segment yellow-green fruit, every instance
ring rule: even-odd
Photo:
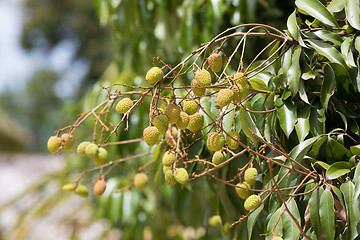
[[[164,174],[165,175],[168,170],[171,170],[171,166],[164,166],[164,164],[162,169]]]
[[[88,195],[88,190],[86,186],[82,185],[78,185],[74,191],[74,193],[82,197],[87,197]]]
[[[211,217],[208,220],[208,224],[213,227],[216,227],[222,225],[222,220],[220,215],[215,215]]]
[[[67,184],[66,184],[62,186],[62,190],[66,192],[71,192],[75,190],[75,184],[71,183]]]
[[[176,126],[181,130],[185,130],[187,127],[189,123],[189,117],[187,113],[185,112],[180,112],[180,116],[178,121],[176,122]]]
[[[229,105],[233,98],[234,94],[234,92],[230,89],[221,89],[218,94],[217,101],[219,106],[222,107]]]
[[[185,184],[188,181],[189,177],[188,173],[185,168],[180,168],[176,169],[174,176],[176,181],[181,184]]]
[[[167,130],[169,125],[169,120],[167,116],[163,114],[160,114],[153,119],[152,124],[158,129],[160,133],[164,134]]]
[[[222,57],[221,55],[216,53],[212,53],[208,58],[208,62],[210,67],[212,71],[217,72],[219,72],[222,68]]]
[[[97,180],[94,185],[93,192],[94,190],[94,194],[98,197],[100,196],[105,192],[106,188],[106,182],[103,180]]]
[[[104,165],[106,162],[107,164],[108,158],[108,154],[106,149],[104,148],[99,148],[98,151],[98,155],[94,158],[93,159],[95,164],[99,166]]]
[[[86,156],[86,152],[85,151],[86,147],[91,143],[87,141],[83,141],[85,142],[81,142],[78,146],[77,148],[77,152],[79,156]]]
[[[175,104],[169,104],[165,109],[165,114],[168,118],[169,120],[169,124],[173,124],[177,122],[179,120],[180,116],[180,111],[181,111],[180,107]]]
[[[165,140],[169,146],[173,147],[177,141],[178,131],[176,127],[171,127],[171,129],[166,132],[165,136]]]
[[[145,142],[150,146],[151,146],[155,145],[158,141],[159,139],[160,133],[158,129],[159,128],[153,127],[148,127],[143,130],[143,134]]]
[[[73,136],[71,134],[65,133],[61,135],[61,138],[63,150],[67,150],[71,149],[72,145],[73,147],[74,140]]]
[[[146,77],[146,81],[151,84],[154,84],[160,81],[163,77],[163,73],[161,69],[157,67],[153,67],[147,72]]]
[[[144,173],[137,173],[134,178],[134,185],[136,188],[136,189],[140,190],[144,189],[147,184],[148,180],[148,176]]]
[[[234,102],[239,102],[244,99],[241,97],[243,96],[242,91],[243,93],[243,88],[240,84],[236,83],[231,87],[231,91],[232,90],[234,94],[233,98]]]
[[[177,182],[173,174],[171,169],[170,169],[166,171],[165,174],[165,181],[168,185],[172,186],[176,184]]]
[[[157,109],[152,109],[151,113],[149,115],[150,118],[153,119],[157,116],[160,115],[164,114],[164,109],[160,108],[155,108]]]
[[[192,115],[196,113],[199,109],[199,101],[197,100],[185,100],[183,103],[183,107],[184,113],[185,111],[188,115]]]
[[[169,150],[170,151],[166,151],[163,156],[162,161],[163,166],[171,166],[171,165],[175,159],[175,153]]]
[[[221,133],[210,133],[207,140],[207,146],[209,150],[215,151],[219,151],[224,147],[225,143],[225,138],[223,134]]]
[[[283,238],[279,237],[275,237],[271,240],[283,240]]]
[[[195,113],[189,117],[189,121],[188,128],[190,131],[194,133],[202,129],[204,122],[204,116],[200,113]]]
[[[54,153],[58,151],[61,147],[61,138],[57,136],[51,136],[48,141],[47,144],[48,150],[52,153]]]
[[[200,88],[201,86],[196,79],[193,79],[191,82],[191,88],[194,94],[199,97],[203,96],[205,94],[206,88]]]
[[[230,149],[235,149],[239,146],[238,142],[232,139],[232,138],[239,140],[240,140],[240,134],[237,132],[233,130],[227,133],[232,137],[231,139],[227,134],[226,137],[226,143]]]
[[[88,157],[93,159],[97,157],[99,152],[99,149],[97,145],[93,143],[91,143],[87,145],[85,149],[85,152]]]
[[[227,236],[230,232],[230,228],[231,230],[230,225],[230,223],[227,222],[222,226],[221,231],[222,236]]]
[[[245,199],[246,199],[250,196],[251,192],[246,190],[244,190],[246,189],[250,189],[250,185],[248,183],[244,182],[242,183],[238,183],[236,186],[239,186],[237,187],[236,188],[236,191],[240,198]],[[245,189],[242,189],[242,188],[246,188]],[[238,188],[238,187],[242,187],[240,188]]]
[[[195,78],[200,86],[209,86],[211,83],[211,75],[207,70],[203,69],[202,70],[198,70],[195,74]]]
[[[123,98],[122,100],[117,103],[119,104],[117,104],[115,109],[117,113],[122,114],[126,113],[133,105],[133,101],[129,98]]]
[[[253,185],[256,181],[256,179],[255,179],[258,173],[256,168],[249,168],[245,171],[244,176],[245,182],[249,184],[249,185]]]
[[[250,196],[245,200],[244,204],[244,208],[248,211],[252,210],[256,208],[260,205],[261,201],[261,198],[257,195],[254,195],[256,194]]]
[[[242,86],[244,86],[248,84],[248,80],[247,76],[244,76],[244,73],[240,72],[236,73],[233,77],[233,79],[234,81]]]
[[[212,161],[213,163],[217,165],[223,163],[226,159],[226,153],[221,151],[217,151],[213,154]]]

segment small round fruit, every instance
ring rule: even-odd
[[[54,153],[58,151],[61,147],[61,138],[57,136],[51,136],[48,141],[47,144],[48,150],[52,153]]]
[[[67,184],[66,184],[62,186],[62,190],[66,192],[71,192],[75,190],[75,184],[71,183]]]
[[[146,77],[146,81],[151,84],[154,84],[162,80],[163,76],[163,74],[162,70],[158,67],[152,67],[147,73],[145,79]]]
[[[94,158],[93,159],[95,164],[99,166],[104,165],[106,162],[107,164],[108,158],[108,154],[106,149],[101,147],[101,148],[98,149],[98,155]]]
[[[248,211],[252,210],[256,208],[260,205],[261,201],[261,198],[257,195],[254,195],[256,194],[250,196],[245,200],[244,204],[244,208]]]
[[[221,228],[221,232],[222,236],[227,236],[230,232],[230,228],[231,230],[230,225],[231,227],[230,223],[226,222]]]
[[[212,53],[208,58],[208,62],[210,67],[212,71],[217,72],[219,72],[222,68],[222,57],[221,55],[216,53]]]
[[[233,77],[233,79],[234,81],[242,86],[244,86],[248,84],[248,80],[247,76],[244,76],[244,73],[240,72],[236,73]]]
[[[211,216],[208,220],[208,224],[213,227],[216,227],[222,225],[222,220],[220,215],[213,215],[215,216]]]
[[[224,134],[216,132],[218,133],[213,133],[209,134],[207,141],[207,146],[209,150],[215,151],[219,151],[224,147],[225,143],[225,139]]]
[[[222,163],[226,160],[226,153],[221,151],[217,151],[213,154],[212,161],[213,163],[217,165],[221,164]]]
[[[209,86],[211,83],[211,75],[207,70],[203,69],[202,70],[198,70],[195,74],[195,78],[200,86]]]
[[[200,113],[195,113],[189,117],[189,123],[187,128],[192,132],[194,133],[202,129],[204,122],[204,116]]]
[[[169,124],[169,120],[167,116],[163,114],[160,114],[153,119],[152,123],[154,126],[158,128],[159,132],[163,134],[167,131]]]
[[[243,90],[243,88],[240,84],[236,83],[231,87],[231,91],[232,90],[234,94],[233,98],[234,102],[239,102],[245,98],[243,98],[241,97],[245,94],[242,94]]]
[[[250,185],[248,183],[244,182],[242,183],[237,183],[239,184],[235,185],[239,187],[236,187],[236,191],[240,198],[245,199],[246,199],[250,196],[251,192],[246,190],[245,190],[246,189],[250,189]],[[240,186],[241,188],[239,188]],[[244,188],[246,188],[244,189],[243,188]]]
[[[82,185],[79,185],[75,188],[74,193],[82,197],[87,197],[88,195],[88,190],[86,186]]]
[[[97,145],[93,143],[91,143],[87,145],[85,149],[85,152],[88,157],[93,159],[97,157],[99,152],[99,149]]]
[[[272,240],[283,240],[283,238],[279,237],[276,237],[272,238]]]
[[[166,151],[163,156],[162,161],[163,166],[171,166],[171,165],[174,161],[175,160],[175,156],[174,152],[173,152],[169,150],[170,151]]]
[[[234,92],[230,89],[223,89],[219,91],[217,99],[218,104],[220,107],[224,107],[228,105],[229,105],[233,98],[234,94]]]
[[[201,88],[201,86],[196,79],[193,79],[191,82],[191,88],[194,94],[199,97],[203,96],[205,94],[206,88]]]
[[[165,135],[165,140],[169,146],[173,147],[177,141],[178,131],[179,130],[175,127],[170,127],[172,128],[168,130]]]
[[[164,176],[165,174],[165,182],[170,186],[172,186],[176,184],[177,182],[175,178],[171,169],[169,169],[165,172]]]
[[[180,112],[180,116],[178,121],[176,122],[176,126],[181,130],[185,130],[187,127],[189,123],[189,117],[187,113],[185,112]]]
[[[81,142],[78,146],[77,148],[77,152],[79,156],[86,156],[86,152],[85,151],[86,147],[91,143],[87,141],[83,141],[85,142]]]
[[[238,148],[239,145],[237,141],[235,141],[234,139],[240,140],[240,134],[234,130],[233,130],[227,133],[231,136],[232,138],[229,137],[228,135],[226,136],[226,143],[230,149],[233,149],[233,150],[235,149]],[[234,138],[233,140],[232,138]]]
[[[255,179],[258,173],[256,168],[249,168],[245,171],[244,176],[245,182],[249,184],[249,185],[253,185],[256,181],[256,179]]]
[[[63,150],[67,150],[71,149],[72,145],[73,147],[74,140],[73,136],[71,134],[65,133],[61,135],[61,138]]]
[[[188,115],[192,115],[196,113],[199,109],[199,101],[197,100],[185,100],[183,103],[183,107],[184,113],[185,111]]]
[[[129,98],[123,98],[122,100],[117,103],[119,104],[117,104],[115,109],[117,113],[121,114],[125,114],[133,105],[133,101]]]
[[[188,181],[189,177],[188,173],[185,168],[180,168],[176,169],[174,176],[176,181],[181,184],[185,184]]]
[[[165,109],[165,114],[168,118],[169,120],[169,124],[174,124],[179,120],[180,116],[180,114],[181,110],[179,106],[175,104],[169,104]]]
[[[160,133],[158,129],[159,128],[153,127],[148,127],[144,129],[143,134],[145,142],[150,146],[152,146],[156,144],[159,141]]]
[[[164,164],[162,169],[164,174],[165,175],[168,170],[171,170],[171,166],[164,166]]]
[[[142,190],[146,187],[148,180],[148,176],[144,173],[137,173],[134,178],[134,185],[138,190]]]
[[[94,190],[94,194],[98,197],[100,196],[105,192],[106,188],[106,182],[103,180],[97,180],[94,185],[93,192]]]

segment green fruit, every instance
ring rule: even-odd
[[[164,164],[162,169],[165,176],[165,173],[169,170],[171,170],[171,166],[164,166]]]
[[[248,80],[247,76],[244,76],[244,73],[240,72],[236,73],[233,77],[233,80],[237,83],[241,85],[243,87],[248,84]]]
[[[231,227],[230,223],[227,222],[222,226],[221,231],[222,236],[227,236],[230,232],[230,228],[231,230],[230,225]]]
[[[71,149],[72,145],[73,147],[74,140],[73,136],[71,134],[65,133],[61,135],[61,138],[63,150],[67,150]]]
[[[178,121],[176,122],[176,126],[181,130],[185,130],[187,127],[189,123],[189,117],[187,113],[185,112],[180,112],[180,116]]]
[[[79,156],[86,156],[86,152],[85,151],[86,147],[91,143],[87,141],[83,141],[85,142],[81,142],[78,146],[77,148],[77,152]]]
[[[189,123],[187,128],[192,132],[194,133],[202,129],[204,122],[204,116],[200,113],[195,113],[195,114],[190,116],[189,119]]]
[[[119,104],[117,104],[115,109],[117,113],[121,114],[125,114],[133,105],[133,101],[129,98],[123,98],[122,100],[117,103]]]
[[[167,130],[169,125],[169,120],[167,116],[162,114],[160,114],[153,119],[152,124],[158,129],[160,133],[164,134]]]
[[[157,67],[152,67],[147,73],[145,79],[146,77],[146,81],[151,84],[154,84],[162,80],[163,76],[163,73],[161,69]]]
[[[99,148],[98,151],[98,155],[94,158],[93,159],[95,164],[99,166],[104,165],[106,162],[107,164],[108,159],[108,155],[107,150],[103,148]]]
[[[146,186],[148,182],[148,176],[144,173],[137,173],[134,178],[134,186],[139,190],[143,190]]]
[[[207,140],[207,146],[209,150],[215,151],[219,151],[224,147],[225,143],[225,138],[223,134],[221,133],[210,133]]]
[[[177,182],[175,178],[171,169],[170,169],[166,171],[165,174],[165,182],[170,186],[172,186],[176,184]]]
[[[236,83],[231,87],[231,91],[232,90],[234,94],[233,98],[234,102],[239,102],[244,99],[241,97],[243,96],[242,91],[243,93],[243,88],[240,84]]]
[[[206,88],[201,88],[201,86],[196,79],[193,79],[191,82],[191,88],[194,94],[199,97],[203,96],[205,94]]]
[[[276,237],[272,238],[272,240],[283,240],[283,238],[279,237]]]
[[[213,227],[216,227],[222,225],[222,220],[220,215],[215,215],[211,217],[208,220],[208,224]]]
[[[82,185],[78,185],[74,191],[74,193],[82,197],[87,197],[88,195],[88,190],[86,186]]]
[[[249,184],[249,185],[253,185],[256,181],[256,179],[255,179],[258,173],[256,168],[249,168],[245,171],[244,176],[245,182]]]
[[[163,115],[164,113],[164,109],[160,108],[155,108],[157,109],[152,109],[150,114],[149,115],[150,118],[153,119],[157,116],[159,115]]]
[[[243,183],[239,183],[235,186],[237,186],[236,191],[240,198],[245,199],[246,199],[250,196],[251,192],[246,190],[245,191],[245,189],[246,189],[250,189],[250,185],[248,183],[244,182]],[[238,188],[238,187],[242,187],[240,188]],[[244,189],[242,189],[242,188],[244,188],[246,188]]]
[[[188,173],[185,168],[180,168],[176,169],[174,176],[176,181],[181,184],[185,184],[188,181],[189,177]]]
[[[145,142],[150,146],[152,146],[156,144],[159,140],[160,134],[159,130],[155,127],[148,127],[143,130],[143,134]]]
[[[171,166],[171,165],[175,160],[175,153],[169,150],[170,151],[166,151],[163,156],[162,161],[163,166]]]
[[[85,149],[85,152],[88,157],[93,159],[97,157],[99,152],[99,149],[97,145],[93,143],[91,143],[87,145]]]
[[[61,138],[57,136],[51,136],[48,141],[47,144],[48,150],[52,153],[54,153],[58,151],[61,147]]]
[[[252,210],[256,208],[260,205],[261,201],[261,198],[257,195],[254,195],[256,194],[250,196],[245,200],[244,204],[244,208],[248,211]]]
[[[226,153],[221,151],[217,151],[213,154],[212,161],[213,163],[217,165],[221,164],[222,163],[226,160]]]
[[[196,113],[199,109],[199,101],[197,100],[185,100],[183,103],[183,107],[184,113],[185,111],[188,115],[192,115]]]
[[[200,86],[209,86],[211,83],[211,75],[207,70],[203,69],[202,70],[198,70],[195,74],[195,78]]]
[[[62,190],[66,192],[71,192],[75,190],[75,184],[71,183],[67,184],[66,184],[62,186]]]
[[[94,194],[98,197],[100,196],[105,192],[106,188],[106,182],[103,180],[97,180],[94,185],[93,192],[94,190]]]
[[[217,72],[219,72],[222,68],[222,57],[221,55],[216,53],[212,53],[208,58],[208,62],[210,67],[212,71]]]
[[[237,141],[233,140],[232,138],[234,138],[238,140],[240,140],[240,134],[237,132],[233,130],[227,133],[232,137],[231,139],[229,136],[226,136],[226,144],[227,144],[229,148],[234,150],[234,149],[238,148],[239,145]]]
[[[177,142],[178,130],[176,127],[171,127],[171,129],[166,132],[165,136],[165,140],[169,146],[173,147],[175,144]],[[175,140],[175,143],[174,142]]]
[[[217,99],[218,104],[220,107],[224,107],[228,105],[229,105],[233,98],[234,94],[234,92],[230,89],[223,89],[219,91]]]
[[[180,117],[180,113],[181,111],[180,107],[175,104],[169,104],[165,109],[165,114],[168,118],[169,120],[169,124],[173,124],[177,122],[178,121]]]

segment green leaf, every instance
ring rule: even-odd
[[[345,40],[341,45],[341,52],[345,60],[345,61],[349,67],[357,67],[354,61],[354,58],[352,53],[351,46],[353,39],[349,37],[345,39]]]
[[[319,165],[326,170],[328,170],[330,166],[330,165],[324,162],[321,161],[317,161],[313,164],[318,164]]]
[[[279,222],[278,220],[280,214],[282,210],[282,208],[279,208],[271,217],[267,225],[267,232],[271,232],[274,227],[277,221],[278,221],[277,225],[276,226],[274,230],[274,234],[277,236],[282,236],[282,229],[283,231],[282,220],[280,216]],[[270,240],[274,237],[270,234],[268,236],[267,234],[265,240]]]
[[[285,212],[281,215],[281,218],[283,226],[283,239],[290,239],[294,240],[299,238],[299,235],[300,231],[295,223],[287,211],[283,211]],[[288,208],[291,213],[295,219],[297,219],[299,224],[301,225],[301,223],[300,214],[296,203],[294,199],[292,198],[287,205]]]
[[[298,25],[296,15],[296,11],[294,11],[288,18],[287,22],[287,26],[291,37],[297,41],[298,43],[299,41],[300,46],[306,47],[306,46],[303,41],[299,30],[300,30],[299,26]]]
[[[289,154],[290,157],[296,161],[299,162],[302,160],[309,150],[319,137],[320,136],[318,136],[311,138],[306,140],[306,141],[300,143],[300,144],[293,148]]]
[[[261,136],[261,134],[256,125],[255,124],[255,123],[249,112],[248,112],[242,108],[241,108],[239,112],[239,115],[241,123],[242,129],[245,134],[254,144],[258,143],[258,142],[257,138],[253,135],[251,131],[253,131],[256,135]]]
[[[358,30],[360,30],[360,16],[359,1],[357,0],[345,0],[345,9],[346,17],[348,21],[352,27]]]
[[[303,79],[300,79],[299,84],[299,95],[302,100],[306,103],[310,105],[306,92],[305,88],[305,84]]]
[[[310,123],[309,119],[310,115],[310,106],[308,106],[304,108],[297,114],[298,120],[295,126],[295,128],[298,138],[299,142],[301,142],[305,139],[308,134],[310,130]]]
[[[310,124],[310,129],[313,135],[317,135],[324,134],[325,132],[325,120],[326,122],[325,112],[324,108],[320,107],[316,108],[317,107],[313,107],[312,109],[311,107]]]
[[[326,25],[336,28],[338,27],[338,25],[334,17],[333,16],[320,1],[316,0],[296,0],[295,3],[297,7],[316,19],[317,19]]]
[[[335,33],[327,30],[320,30],[318,31],[313,32],[306,34],[309,36],[315,36],[323,40],[332,42],[333,43],[336,45],[340,46],[342,44],[343,40],[342,38]]]
[[[345,6],[344,0],[332,0],[328,6],[327,7],[328,11],[333,12],[338,12],[342,11]]]
[[[292,56],[292,62],[287,74],[288,76],[288,82],[290,89],[290,90],[294,96],[298,91],[299,89],[299,84],[301,73],[300,65],[299,61],[302,48],[300,47],[302,46],[296,46],[293,51]]]
[[[357,163],[355,171],[353,178],[353,180],[351,180],[355,183],[359,178],[360,180],[360,164],[358,163]]]
[[[334,201],[333,196],[330,191],[326,189],[320,198],[319,211],[320,220],[322,232],[324,233],[325,239],[331,240],[330,239],[335,239],[335,220]]]
[[[350,150],[353,155],[360,155],[360,143],[359,145],[353,146],[350,147]]]
[[[351,240],[355,239],[358,235],[357,228],[357,226],[359,222],[359,218],[357,208],[355,202],[356,204],[356,198],[354,198],[354,184],[350,181],[347,182],[342,184],[340,187],[341,192],[343,193],[346,207],[346,215],[348,220],[347,222],[348,224],[347,239]]]
[[[335,88],[335,75],[332,69],[329,65],[325,65],[324,70],[323,85],[322,83],[320,97],[320,101],[325,110],[327,109],[329,100]]]
[[[327,43],[325,43],[319,40],[309,39],[304,40],[309,43],[311,47],[315,49],[319,54],[324,56],[325,57],[331,62],[335,63],[340,64],[345,67],[347,65],[346,64],[341,53],[336,50],[333,46]]]
[[[311,197],[309,201],[309,206],[310,220],[312,225],[315,232],[318,237],[321,236],[321,225],[319,212],[320,204],[320,199],[323,191],[321,188],[317,188],[311,195]]]
[[[345,173],[349,173],[352,166],[351,165],[349,162],[341,161],[333,164],[329,167],[326,173],[326,177],[328,180],[335,179],[336,179],[341,176],[347,174]]]
[[[264,204],[262,204],[255,210],[254,210],[248,218],[247,222],[248,238],[250,240],[251,238],[253,229],[255,225],[257,219],[259,215],[264,207]]]
[[[297,108],[295,104],[295,103],[290,100],[281,101],[283,100],[279,97],[276,101],[277,112],[277,116],[281,127],[288,138],[293,130],[296,122],[297,122],[297,114],[296,112]]]
[[[335,140],[329,137],[327,143],[326,150],[327,162],[329,163],[343,160],[347,160],[352,156],[350,151],[343,145]]]

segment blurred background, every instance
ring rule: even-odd
[[[117,82],[132,84],[141,79],[153,63],[153,57],[159,56],[168,63],[175,65],[200,45],[227,28],[244,23],[265,23],[281,30],[286,28],[286,18],[295,10],[293,1],[271,0],[173,0],[169,1],[153,0],[74,0],[0,0],[0,187],[2,191],[0,198],[0,239],[153,239],[207,239],[208,231],[200,227],[190,228],[180,222],[158,224],[156,235],[153,226],[149,227],[145,216],[155,211],[154,207],[141,205],[144,196],[135,193],[108,195],[101,199],[90,198],[84,199],[77,196],[70,196],[59,191],[66,180],[62,173],[86,167],[71,155],[50,155],[45,143],[56,130],[73,123],[80,113],[94,106],[104,95],[99,86],[110,85]],[[77,141],[91,136],[91,126],[87,125],[77,131]],[[162,221],[171,218],[169,214],[175,210],[165,206]],[[111,153],[115,156],[130,154],[124,149],[116,149]],[[120,181],[110,179],[109,186],[115,188]],[[258,48],[261,43],[251,42],[249,48]],[[153,192],[144,197],[149,201],[149,196],[155,197]],[[125,206],[129,206],[128,213],[121,210]],[[130,136],[119,136],[124,139]]]

